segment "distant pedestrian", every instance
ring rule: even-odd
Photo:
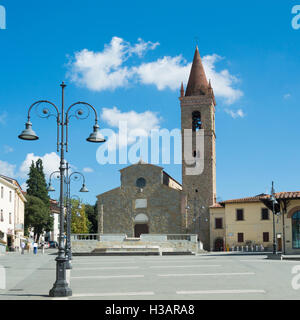
[[[44,254],[45,244],[43,241],[41,244],[42,252],[42,254]]]
[[[34,241],[33,248],[34,254],[37,254],[38,244],[35,242]]]
[[[25,246],[25,242],[21,242],[21,254],[24,254]]]

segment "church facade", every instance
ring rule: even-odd
[[[209,208],[215,204],[216,194],[215,109],[216,104],[213,91],[210,81],[207,80],[198,49],[196,49],[186,91],[182,84],[180,94],[182,142],[182,185],[170,176],[160,167],[140,162],[136,164],[120,170],[121,176],[121,186],[105,193],[98,195],[99,234],[120,233],[125,234],[129,237],[139,237],[142,233],[163,234],[180,234],[184,233],[197,234],[205,249],[209,250],[210,244],[210,217]]]
[[[181,200],[182,188],[180,184],[166,173],[163,168],[149,164],[140,161],[139,163],[120,170],[121,178],[121,186],[98,196],[98,202],[99,221],[98,225],[99,233],[112,234],[114,233],[125,234],[129,237],[134,237],[138,238],[142,234],[178,234],[182,233],[181,208]]]

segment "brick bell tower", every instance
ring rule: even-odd
[[[187,87],[185,93],[182,83],[180,100],[181,106],[182,151],[182,180],[183,186],[182,209],[183,231],[187,233],[198,234],[200,240],[203,244],[205,250],[210,250],[210,224],[209,207],[213,205],[216,201],[216,162],[215,141],[216,137],[215,132],[215,109],[216,103],[211,83],[207,81],[204,69],[199,52],[198,47],[196,47],[194,58]]]

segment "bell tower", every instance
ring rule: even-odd
[[[216,201],[216,162],[215,141],[216,137],[215,132],[215,109],[216,103],[212,87],[210,81],[208,82],[197,46],[186,90],[185,91],[182,83],[180,92],[182,143],[182,180],[183,188],[182,209],[183,231],[187,233],[198,234],[200,240],[203,244],[205,250],[210,250],[209,246],[210,240],[210,224],[209,207],[213,205]]]

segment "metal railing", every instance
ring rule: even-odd
[[[100,238],[100,234],[72,234],[71,237],[72,240],[75,241],[86,241],[91,240],[98,241]]]

